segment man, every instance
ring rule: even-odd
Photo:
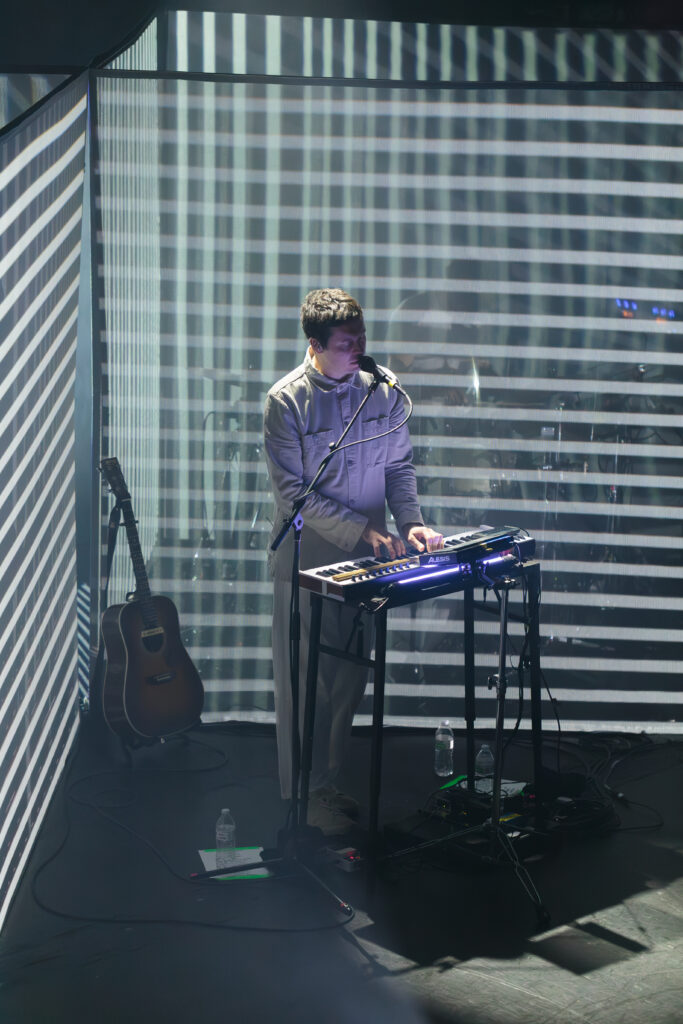
[[[424,526],[418,502],[410,439],[405,425],[387,436],[378,436],[401,423],[405,415],[400,394],[382,383],[371,397],[344,442],[372,439],[334,454],[302,509],[301,569],[374,555],[394,559],[406,554],[406,543],[420,551],[441,547],[443,536]],[[354,298],[338,288],[310,291],[301,308],[301,323],[309,345],[304,362],[269,389],[264,416],[265,451],[275,502],[273,537],[313,478],[332,441],[337,441],[372,384],[373,375],[359,370],[359,359],[365,353],[366,336],[362,310]],[[326,655],[320,656],[308,822],[329,835],[349,830],[358,804],[336,790],[335,783],[357,709],[367,682],[367,669]],[[291,798],[291,733],[292,703],[289,651],[289,627],[293,536],[292,531],[268,561],[274,579],[273,662],[278,759],[282,797]],[[330,600],[323,602],[321,643],[345,649],[357,635],[356,609]],[[303,714],[310,617],[309,594],[301,591],[300,703]],[[363,655],[368,658],[372,645],[372,619],[365,615],[361,634]],[[397,527],[396,534],[386,527],[387,501]]]

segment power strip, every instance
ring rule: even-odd
[[[336,849],[326,847],[324,851],[327,857],[328,862],[333,864],[342,870],[348,872],[355,872],[362,866],[363,860],[358,850],[352,847],[347,847]]]

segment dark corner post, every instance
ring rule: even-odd
[[[103,576],[103,495],[100,477],[95,468],[102,458],[102,437],[107,426],[105,394],[108,379],[104,369],[107,359],[106,314],[104,298],[104,275],[99,271],[104,265],[104,244],[101,213],[101,181],[98,106],[98,73],[92,66],[88,72],[88,118],[89,122],[88,145],[90,248],[87,257],[90,263],[91,301],[90,315],[92,404],[91,413],[91,477],[90,609],[91,629],[91,654],[97,651],[97,657],[91,657],[91,686],[95,692],[90,694],[90,708],[100,712],[102,639],[100,635],[100,618],[105,609],[101,583]]]

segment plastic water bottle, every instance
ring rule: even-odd
[[[234,820],[231,815],[229,809],[222,809],[221,814],[216,823],[216,868],[225,868],[231,865],[235,858],[235,844],[236,828]]]
[[[494,769],[494,756],[488,744],[482,744],[475,758],[475,778],[480,779],[492,777]]]
[[[453,758],[454,736],[448,720],[444,720],[437,729],[435,735],[434,760],[434,770],[437,775],[443,777],[453,774]]]

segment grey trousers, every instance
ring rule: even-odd
[[[310,791],[334,783],[340,770],[350,735],[354,716],[366,687],[369,670],[345,660],[322,654],[319,659],[311,774],[309,782]],[[275,580],[272,638],[274,691],[279,774],[282,798],[291,799],[292,785],[291,770],[292,748],[291,740],[292,704],[289,649],[289,628],[291,585],[288,581]],[[357,609],[326,598],[322,608],[321,643],[344,649],[352,632]],[[310,594],[300,589],[300,647],[299,732],[303,736],[306,676],[308,660],[310,617]],[[362,618],[363,632],[362,655],[369,658],[374,638],[374,623],[371,616],[364,614]],[[356,654],[358,633],[356,628],[348,650]]]

